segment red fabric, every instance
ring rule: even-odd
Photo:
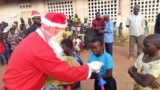
[[[70,81],[75,82],[86,79],[88,75],[89,69],[88,65],[85,65],[77,67],[71,67],[65,62],[61,61],[58,59],[53,51],[45,41],[41,38],[39,36],[36,32],[33,32],[33,33],[26,37],[17,47],[12,54],[11,58],[10,58],[8,66],[3,76],[4,85],[9,89],[7,90],[40,90],[44,84],[47,74],[55,79],[63,81],[70,82]]]
[[[34,10],[33,12],[32,10],[31,16],[34,17],[35,15],[39,15],[40,17],[40,13],[39,12]]]
[[[51,13],[47,13],[45,16],[45,18],[54,23],[62,24],[66,24],[66,16],[64,14],[60,13],[50,12]]]
[[[4,54],[5,52],[5,48],[3,43],[1,41],[0,44],[0,54]]]
[[[95,19],[92,21],[92,28],[95,29],[97,27],[101,27],[99,28],[104,29],[105,25],[105,21],[102,19],[99,20]]]

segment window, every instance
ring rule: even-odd
[[[61,0],[57,1],[53,0],[47,0],[46,3],[48,11],[49,12],[61,12],[67,15],[67,16],[71,15],[73,18],[73,5],[71,4],[73,4],[72,0]],[[53,8],[52,9],[52,7],[53,7]]]
[[[145,0],[131,0],[130,7],[130,11],[132,14],[133,10],[134,5],[135,7],[135,2],[136,4],[137,2],[140,7],[140,13],[145,17],[145,21],[146,20],[149,22],[155,22],[155,18],[157,17],[155,17],[158,13],[155,12],[159,12],[160,8],[159,10],[160,3],[156,2],[158,0],[149,0],[151,1],[147,0],[149,1]]]
[[[19,5],[20,8],[22,9],[31,8],[31,0],[20,0]]]
[[[94,0],[90,1],[92,0],[88,0],[88,6],[89,18],[89,22],[93,22],[91,21],[95,18],[95,14],[98,10],[101,14],[101,16],[107,14],[109,14],[110,18],[114,21],[116,21],[117,15],[117,0],[112,1],[114,0],[96,0],[98,1]]]

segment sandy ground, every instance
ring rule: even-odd
[[[128,60],[128,46],[123,47],[121,46],[114,46],[113,49],[113,57],[115,64],[115,68],[113,70],[113,76],[115,77],[117,84],[117,90],[132,90],[133,88],[133,82],[134,82],[132,78],[130,78],[130,77],[127,72],[128,72],[128,68],[135,62],[135,60],[131,61]],[[82,90],[93,90],[93,80],[83,80],[85,81],[81,81]],[[88,56],[91,51],[89,50],[85,50],[82,54],[81,52],[81,57],[84,61],[85,63],[86,61]],[[0,65],[0,77],[2,77],[2,75],[5,70],[6,66],[4,66]],[[0,78],[0,87],[4,86],[3,85],[2,78]]]

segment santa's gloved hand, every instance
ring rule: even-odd
[[[90,63],[88,63],[89,68],[91,68],[92,72],[94,72],[99,73],[101,68],[103,65],[103,63],[98,61],[94,61]]]

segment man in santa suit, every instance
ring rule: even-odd
[[[8,90],[40,90],[44,84],[45,81],[47,76],[49,76],[55,79],[66,82],[77,82],[77,81],[89,79],[91,76],[92,72],[97,71],[101,70],[100,69],[103,65],[102,63],[97,61],[80,66],[74,67],[69,66],[62,58],[63,56],[63,51],[59,43],[61,40],[60,36],[62,36],[62,34],[66,25],[67,25],[66,20],[67,22],[66,17],[64,14],[58,13],[47,13],[42,19],[42,24],[40,28],[36,29],[36,31],[32,33],[27,37],[17,46],[12,55],[9,61],[6,71],[3,76],[4,85],[3,89]]]

